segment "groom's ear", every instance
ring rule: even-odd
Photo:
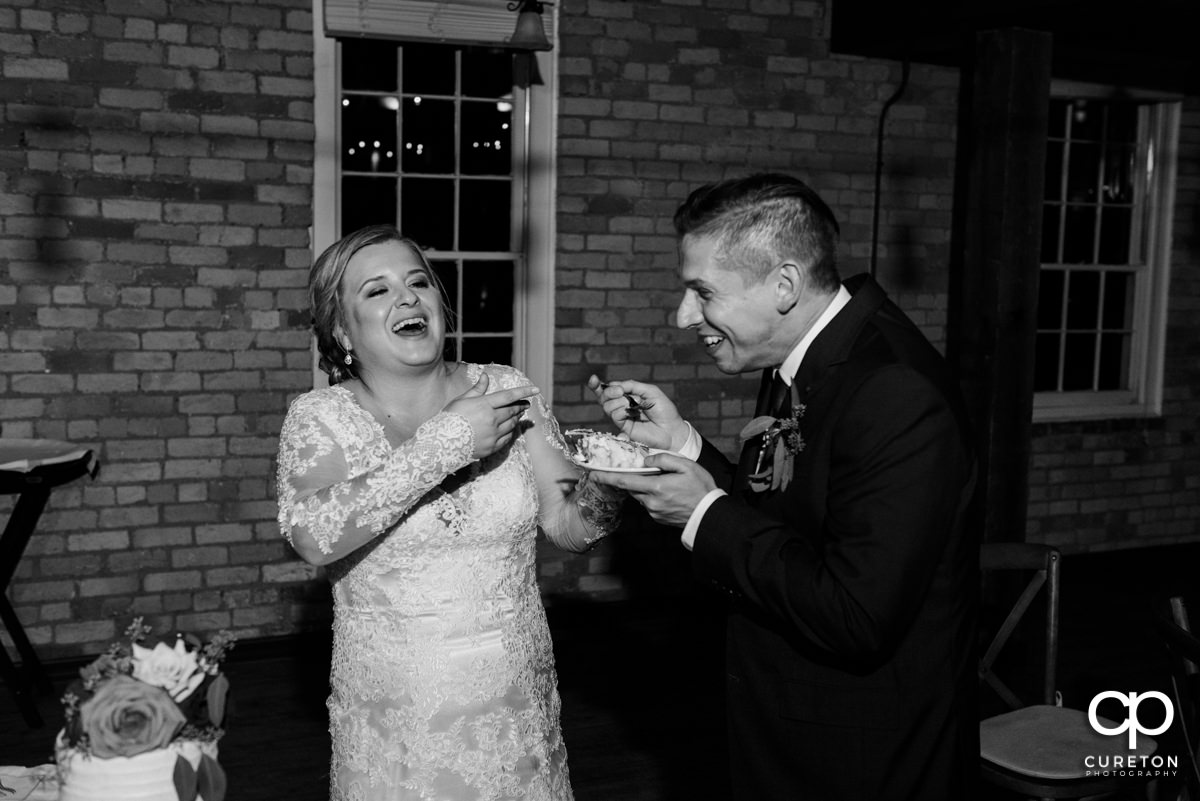
[[[775,301],[776,311],[782,314],[786,314],[802,300],[804,289],[807,284],[805,273],[802,267],[793,261],[784,261],[777,266],[773,278],[775,282]]]

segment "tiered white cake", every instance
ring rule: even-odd
[[[217,744],[192,741],[174,741],[164,748],[152,750],[136,756],[101,759],[87,756],[65,746],[60,734],[56,747],[60,781],[60,801],[179,801],[174,782],[174,773],[177,759],[181,754],[194,768],[198,770],[202,754],[217,758]],[[203,795],[198,795],[196,801],[203,801]]]

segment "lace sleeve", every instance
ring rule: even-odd
[[[341,558],[394,525],[418,500],[447,476],[470,462],[474,446],[474,432],[465,418],[454,413],[439,413],[419,427],[413,437],[391,451],[383,461],[367,466],[356,452],[354,439],[365,435],[362,429],[335,419],[305,396],[292,405],[281,431],[277,477],[280,529],[299,554],[312,563],[326,563]]]
[[[571,461],[557,421],[541,394],[537,394],[525,416],[532,428],[524,434],[539,490],[539,525],[550,542],[562,549],[577,552],[588,550],[618,527],[625,492],[592,482],[587,474]],[[514,371],[517,383],[529,383],[525,377]]]

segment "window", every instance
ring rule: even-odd
[[[430,38],[372,38],[349,34],[335,40],[316,30],[316,155],[313,246],[316,253],[344,234],[373,223],[393,223],[423,246],[452,300],[454,326],[447,340],[447,358],[515,364],[543,388],[551,388],[553,209],[553,60],[543,53],[536,56],[541,82],[526,88],[514,85],[514,51],[487,45],[497,31],[472,29],[462,38],[483,40],[482,44],[444,42]],[[396,0],[386,7],[405,17],[403,31],[420,34],[421,26],[415,23],[431,4]],[[498,6],[501,16],[489,21],[468,2],[463,7],[490,28],[506,24],[510,33],[517,17]],[[329,0],[315,0],[314,10],[341,14],[359,7]],[[440,3],[432,12],[430,27],[445,33],[443,10],[454,3]]]
[[[1136,98],[1115,99],[1076,92],[1050,100],[1035,361],[1035,420],[1058,420],[1159,414],[1160,410],[1162,362],[1171,217],[1174,191],[1174,156],[1179,117],[1179,104]]]

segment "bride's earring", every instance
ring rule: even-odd
[[[350,366],[353,362],[353,358],[351,354],[347,352],[344,358],[345,365]]]

